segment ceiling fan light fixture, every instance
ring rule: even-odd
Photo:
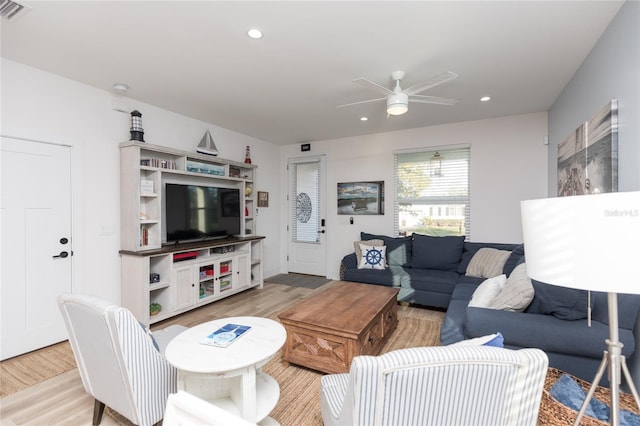
[[[253,28],[252,28],[247,31],[247,34],[250,38],[255,39],[260,39],[263,37],[263,33],[259,29]]]
[[[387,99],[387,113],[390,115],[402,115],[408,111],[408,95],[405,93],[395,93],[397,94],[390,95]]]

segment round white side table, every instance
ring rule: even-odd
[[[260,422],[274,424],[274,420],[267,417],[279,400],[279,385],[273,378],[262,372],[261,367],[268,362],[283,345],[286,339],[286,331],[280,323],[266,318],[256,317],[229,317],[201,324],[183,332],[171,340],[165,351],[165,357],[178,371],[178,390],[183,390],[210,402],[251,422]],[[201,344],[201,340],[226,324],[249,325],[250,329],[227,347],[223,348]]]

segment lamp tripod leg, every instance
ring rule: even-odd
[[[582,405],[574,422],[573,426],[579,426],[581,420],[588,406],[590,401],[593,396],[598,385],[606,369],[608,362],[608,353],[609,352],[605,351],[600,365],[595,376],[594,380]]]

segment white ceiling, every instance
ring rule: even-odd
[[[618,1],[474,1],[470,2],[444,1],[319,1],[315,2],[175,1],[25,1],[32,9],[13,21],[2,20],[1,55],[7,58],[108,91],[116,81],[129,84],[128,97],[280,145],[321,140],[548,110],[623,3]],[[384,101],[337,109],[336,105],[378,97],[378,93],[351,81],[361,76],[392,88],[391,71],[406,70],[403,88],[450,70],[460,77],[421,94],[460,99],[454,107],[412,103],[407,114],[387,118]],[[251,26],[262,30],[265,38],[254,41],[245,35]],[[483,94],[493,97],[489,103],[478,102]]]

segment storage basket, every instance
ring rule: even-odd
[[[550,390],[559,378],[565,373],[574,380],[588,393],[591,383],[575,377],[558,369],[552,368],[548,368],[546,379],[542,396],[538,419],[538,425],[543,426],[558,426],[573,425],[578,412],[566,406],[559,402],[550,395]],[[640,415],[640,411],[636,405],[633,395],[621,392],[619,397],[620,409],[630,411]],[[605,387],[597,386],[593,397],[609,405],[610,405],[610,389]],[[586,415],[581,418],[580,426],[608,426],[608,423]]]

